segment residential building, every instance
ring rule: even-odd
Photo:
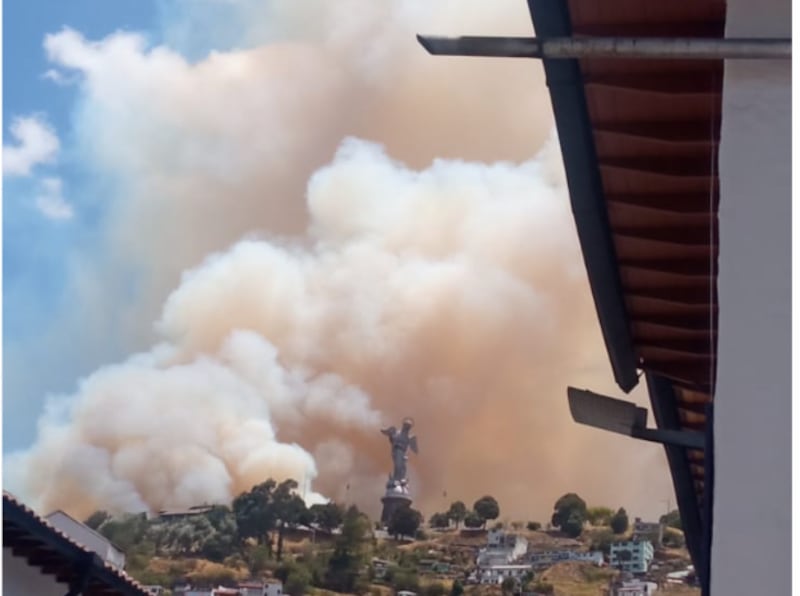
[[[632,529],[632,540],[637,541],[648,540],[655,546],[661,546],[663,541],[664,528],[664,524],[656,522],[656,523],[645,522],[637,517],[634,521]]]
[[[509,533],[506,533],[501,530],[492,530],[488,534],[486,547],[479,550],[477,561],[478,567],[484,567],[498,565],[506,565],[512,563],[522,557],[527,552],[528,542],[524,537]]]
[[[60,510],[48,514],[45,518],[51,525],[85,548],[96,553],[107,563],[119,569],[124,569],[125,563],[125,556],[124,552],[99,533]]]
[[[501,584],[506,578],[521,579],[528,573],[532,572],[533,568],[531,564],[509,564],[507,565],[495,565],[487,567],[479,567],[471,574],[468,579],[471,583],[488,584]]]
[[[66,593],[103,594],[109,596],[149,596],[144,587],[130,577],[119,567],[108,562],[98,553],[84,546],[21,503],[11,494],[3,492],[3,594],[7,596],[62,596]]]
[[[610,590],[610,596],[651,596],[655,594],[658,586],[655,582],[648,582],[636,579],[626,580],[612,586]]]
[[[636,574],[646,573],[654,556],[653,544],[648,541],[628,541],[611,544],[610,553],[609,565],[614,568]]]
[[[265,582],[263,596],[283,596],[283,585],[281,581],[276,579],[270,579]]]
[[[174,521],[206,514],[213,509],[213,505],[198,505],[187,508],[181,508],[162,510],[158,511],[158,517],[163,520]]]
[[[566,561],[575,561],[592,563],[598,566],[604,565],[604,559],[602,551],[585,551],[565,550],[557,551],[549,550],[551,551],[529,552],[524,559],[538,569],[551,566],[556,563]]]

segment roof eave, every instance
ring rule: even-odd
[[[580,69],[577,60],[550,60],[543,61],[563,157],[571,204],[587,272],[603,336],[616,382],[624,392],[630,392],[638,383],[638,359],[634,350],[610,226],[602,186]],[[538,37],[570,37],[572,32],[566,3],[549,0],[527,0]]]

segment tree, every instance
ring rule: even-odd
[[[91,514],[83,523],[91,529],[96,530],[106,521],[110,519],[110,514],[105,511],[99,510]]]
[[[486,521],[495,519],[499,517],[500,511],[497,501],[492,497],[487,495],[477,500],[472,508],[478,516],[483,520],[483,525],[485,528]]]
[[[443,529],[449,527],[450,519],[446,513],[436,513],[430,517],[429,523],[431,527],[436,528]]]
[[[284,589],[285,593],[294,596],[302,596],[307,592],[311,582],[311,573],[306,567],[296,564],[289,567],[287,575],[284,581]]]
[[[421,513],[413,509],[409,506],[404,506],[396,508],[388,523],[387,531],[397,539],[401,536],[414,536],[416,532],[423,520]]]
[[[577,537],[581,533],[583,525],[586,519],[587,508],[584,500],[574,493],[568,493],[559,498],[554,506],[554,511],[551,521],[552,525],[558,527],[570,537]]]
[[[468,512],[465,504],[461,501],[457,501],[452,503],[447,513],[447,517],[455,523],[457,529],[460,523],[465,520]]]
[[[530,531],[537,531],[541,529],[541,525],[539,522],[533,521],[529,521],[526,526],[526,528]]]
[[[334,551],[329,560],[328,567],[323,583],[325,588],[338,592],[352,593],[355,589],[364,556],[363,547],[371,526],[369,519],[358,510],[355,506],[351,506],[344,515],[341,531],[334,545]]]
[[[610,523],[612,530],[615,534],[622,534],[628,529],[629,521],[627,514],[624,508],[620,508],[617,512],[611,519]]]
[[[468,512],[464,520],[464,525],[469,528],[479,528],[483,526],[484,522],[475,512]]]
[[[594,526],[609,525],[612,517],[614,516],[613,510],[604,506],[588,507],[586,514],[587,520]]]
[[[451,589],[450,596],[462,596],[464,592],[464,588],[462,583],[457,578],[453,583]]]
[[[660,516],[659,522],[669,527],[677,529],[682,531],[682,524],[679,511],[677,509],[671,511],[664,515]]]
[[[508,595],[513,594],[517,583],[515,579],[511,577],[506,577],[503,581],[501,585],[501,589],[502,593]]]
[[[577,538],[582,532],[585,519],[577,512],[572,512],[561,527],[561,531],[571,538]]]
[[[298,487],[298,483],[292,479],[288,479],[277,486],[272,495],[272,506],[277,522],[278,539],[276,556],[279,561],[282,559],[283,541],[286,528],[304,521],[310,521],[308,518],[308,513],[303,499],[295,492]]]
[[[321,528],[329,532],[339,527],[342,523],[344,514],[342,507],[333,502],[323,504],[315,504],[309,510],[312,520]]]
[[[274,480],[270,479],[255,486],[249,491],[241,494],[234,499],[232,507],[236,522],[240,540],[253,537],[260,545],[266,545],[271,551],[271,541],[267,540],[268,533],[276,528],[277,518],[276,513],[272,504],[273,492],[277,486]]]

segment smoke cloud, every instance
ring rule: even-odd
[[[75,393],[49,399],[34,446],[6,459],[7,484],[42,510],[60,507],[82,516],[98,508],[139,511],[227,500],[267,477],[313,481],[313,500],[320,494],[376,512],[391,460],[379,426],[414,417],[422,453],[410,459],[415,502],[429,515],[457,498],[470,502],[487,492],[498,498],[504,516],[542,518],[563,492],[577,491],[590,501],[651,512],[662,507],[649,504],[671,491],[660,449],[640,446],[573,424],[566,409],[567,384],[614,392],[569,208],[544,82],[539,67],[526,62],[433,59],[414,46],[413,32],[529,34],[530,24],[523,2],[296,2],[242,3],[248,49],[213,53],[195,64],[165,47],[148,48],[140,36],[121,33],[93,43],[68,29],[47,38],[45,45],[53,64],[81,76],[80,145],[95,171],[113,187],[105,227],[106,259],[82,266],[76,293],[97,315],[85,332],[126,336],[131,345],[153,344],[119,364],[104,366],[81,381]],[[112,281],[134,270],[140,283],[134,300],[124,300]],[[116,328],[105,328],[103,313],[113,313]]]

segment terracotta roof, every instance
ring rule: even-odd
[[[617,384],[625,393],[638,384],[643,372],[658,427],[706,432],[708,406],[712,403],[716,374],[718,225],[719,185],[717,171],[723,72],[722,60],[589,59],[544,61],[570,189],[570,198],[601,327]],[[669,2],[643,2],[639,0],[528,0],[538,37],[723,37],[725,25],[726,3],[720,0],[673,0]],[[706,488],[707,466],[713,459],[702,451],[667,446],[666,451],[690,551],[697,562],[707,555],[707,531],[711,523]]]
[[[87,583],[81,593],[87,596],[148,596],[144,587],[122,571],[106,563],[99,555],[83,547],[26,506],[9,493],[4,491],[3,496],[3,548],[11,547],[14,557],[24,557],[30,566],[39,567],[44,574],[54,575],[56,580],[71,586],[79,586],[84,571],[89,570]]]

